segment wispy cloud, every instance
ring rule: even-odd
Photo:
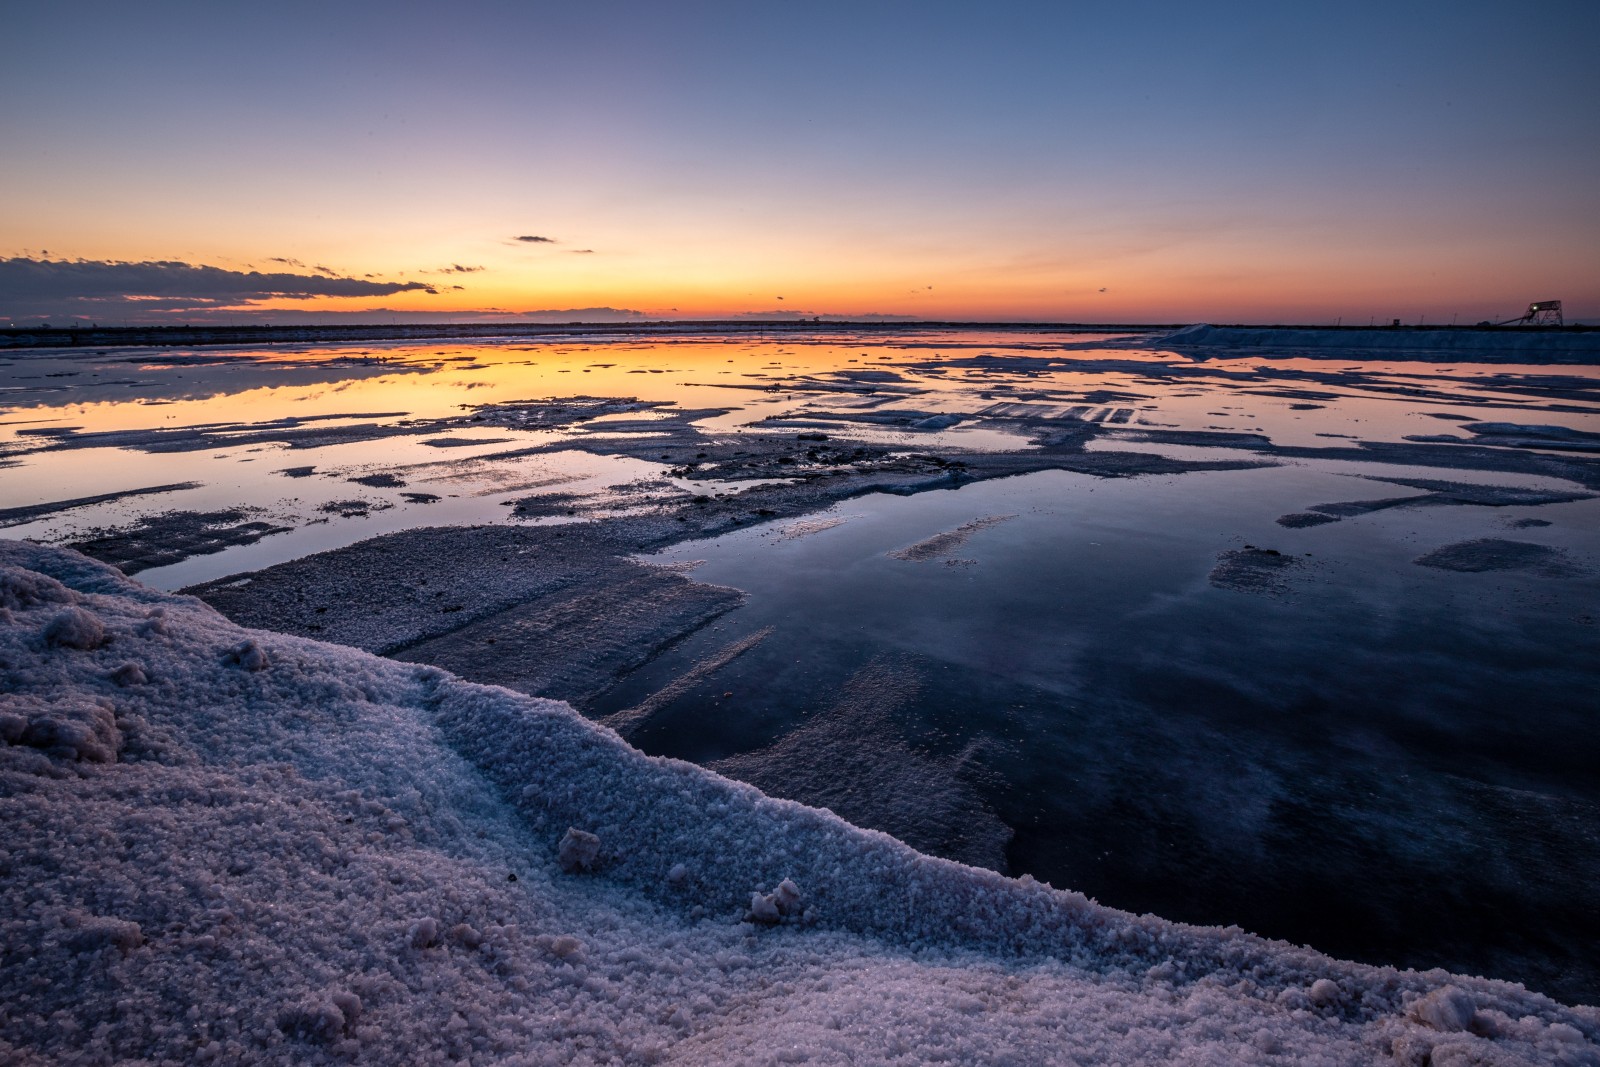
[[[629,321],[646,318],[645,313],[637,310],[606,307],[589,307],[585,308],[536,310],[520,313],[519,318],[537,321],[556,322],[596,322]]]
[[[570,250],[574,254],[595,254],[595,249],[586,248],[584,249],[576,249]]]
[[[733,320],[801,321],[816,319],[834,321],[885,320],[918,320],[921,316],[878,312],[844,313],[821,313],[810,311],[783,309],[774,309],[741,312],[727,317]]]
[[[527,235],[514,237],[515,241],[526,243],[538,243],[551,244],[558,243],[555,239],[547,236]]]

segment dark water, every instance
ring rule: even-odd
[[[771,626],[767,639],[654,713],[631,739],[647,750],[693,760],[900,835],[927,850],[1027,873],[1118,907],[1198,923],[1233,924],[1347,957],[1508,977],[1571,1000],[1600,1001],[1600,928],[1591,893],[1600,880],[1600,689],[1594,500],[1532,508],[1449,507],[1395,510],[1310,529],[1285,529],[1271,520],[1316,502],[1374,496],[1369,484],[1329,468],[1286,468],[1109,481],[1052,472],[908,499],[875,498],[839,506],[842,524],[797,538],[763,530],[680,548],[671,559],[706,559],[696,577],[749,590],[749,605],[633,678],[598,711],[627,707],[734,639]],[[1567,568],[1461,573],[1416,565],[1412,560],[1445,543],[1497,535],[1566,549]],[[1293,555],[1278,593],[1219,588],[1207,579],[1219,555],[1249,544]],[[936,558],[915,562],[888,554],[981,516],[1007,516]],[[1518,530],[1510,523],[1536,514],[1552,525]],[[986,853],[999,823],[1012,835]]]

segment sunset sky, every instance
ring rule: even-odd
[[[1564,299],[1570,318],[1600,315],[1600,2],[1414,2],[692,3],[89,3],[62,1],[9,7],[0,97],[0,321],[275,321],[555,317],[723,318],[768,313],[1099,322],[1461,320],[1510,316],[1534,299]]]

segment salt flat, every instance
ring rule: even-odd
[[[390,1025],[444,1057],[531,1055],[532,1000],[417,1031],[374,1021],[373,996],[328,976],[382,970],[420,997],[401,970],[488,943],[483,909],[450,919],[423,899],[479,899],[541,932],[515,951],[534,987],[599,943],[640,954],[571,991],[585,1019],[612,1003],[606,1036],[543,1050],[565,1059],[936,1059],[1007,1062],[1210,1058],[1417,1059],[1428,1043],[1534,1063],[1593,1056],[1594,1018],[1555,1005],[1596,1001],[1598,930],[1585,891],[1599,875],[1594,604],[1600,601],[1600,367],[1528,350],[1389,352],[1200,335],[1163,338],[908,331],[899,334],[374,345],[194,352],[35,352],[5,359],[0,518],[19,566],[82,578],[114,616],[135,602],[183,617],[194,639],[162,646],[171,685],[117,686],[116,643],[78,656],[40,636],[73,596],[13,608],[16,737],[50,737],[57,703],[119,761],[24,741],[4,794],[37,825],[123,800],[186,828],[154,835],[148,855],[189,872],[179,839],[199,833],[253,871],[294,835],[234,843],[155,780],[169,751],[118,721],[159,696],[172,741],[203,730],[187,719],[284,669],[272,643],[392,688],[358,737],[420,735],[403,757],[457,784],[419,800],[388,779],[370,795],[409,822],[481,793],[443,834],[500,843],[448,873],[424,856],[404,918],[377,874],[302,908],[316,983],[251,989],[253,1028],[216,1021],[219,1056],[382,1055]],[[238,768],[314,752],[317,774],[352,781],[335,715],[289,681],[250,703],[280,724],[248,751],[196,740],[176,764]],[[756,982],[752,1012],[651,1029],[683,1006],[633,972],[689,944],[711,953],[704,990]],[[57,902],[14,943],[68,946],[33,975],[81,969],[62,930],[96,912],[88,883],[60,877],[65,845],[47,844],[18,891]],[[595,816],[583,803],[624,803],[568,765],[567,743],[622,766],[687,782],[686,807]],[[902,1029],[867,1032],[840,960],[903,993]],[[14,545],[23,538],[82,549],[161,589],[185,588],[256,634],[66,557]],[[346,907],[399,931],[396,951],[343,944],[322,916]],[[522,730],[514,708],[535,708],[568,739],[523,760],[493,754]],[[1207,1037],[1169,1011],[1201,971],[1228,1024]],[[815,910],[770,927],[738,921],[787,877]],[[557,849],[568,825],[598,833],[608,859],[594,872],[562,872]],[[747,807],[808,826],[780,863],[761,841],[790,829],[736,829]],[[304,780],[250,778],[265,812],[324,796]],[[44,1024],[59,1007],[30,1009],[18,1049],[89,1046]],[[264,648],[271,672],[213,659],[210,632]],[[159,943],[96,945],[97,983]],[[986,1006],[929,1045],[957,986]],[[642,748],[761,786],[772,800],[681,763],[650,761],[584,716]],[[350,839],[372,864],[407,864],[396,840]],[[826,1003],[826,1041],[775,1024]],[[292,879],[281,871],[250,889],[257,901],[288,900]],[[447,725],[428,691],[478,694]],[[1250,938],[1229,926],[1309,944],[1362,966]],[[608,942],[591,920],[597,891],[619,915]],[[997,982],[1033,1006],[995,1020]],[[853,868],[862,841],[908,858]],[[703,876],[686,840],[736,866]],[[446,984],[474,1000],[484,979],[457,968]],[[942,887],[896,889],[902,862]],[[1157,929],[1155,949],[1096,932]],[[628,866],[637,849],[658,850],[665,874]],[[258,955],[232,979],[241,991],[267,973]],[[919,854],[789,800],[892,834]],[[139,897],[140,874],[122,867],[119,900]],[[1117,910],[1001,875],[1048,880]],[[1077,1045],[1044,1018],[1084,1021]],[[336,1007],[334,994],[356,996],[363,1024]],[[1541,996],[1444,972],[1521,982]]]

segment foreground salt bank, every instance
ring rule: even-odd
[[[1510,983],[1350,964],[1231,929],[1186,927],[1106,909],[1078,895],[921,855],[893,840],[679,762],[648,758],[564,706],[306,639],[238,628],[194,599],[157,593],[68,551],[0,544],[0,819],[0,1058],[8,1062],[379,1063],[1054,1063],[1600,1063],[1600,1010],[1567,1007]]]

